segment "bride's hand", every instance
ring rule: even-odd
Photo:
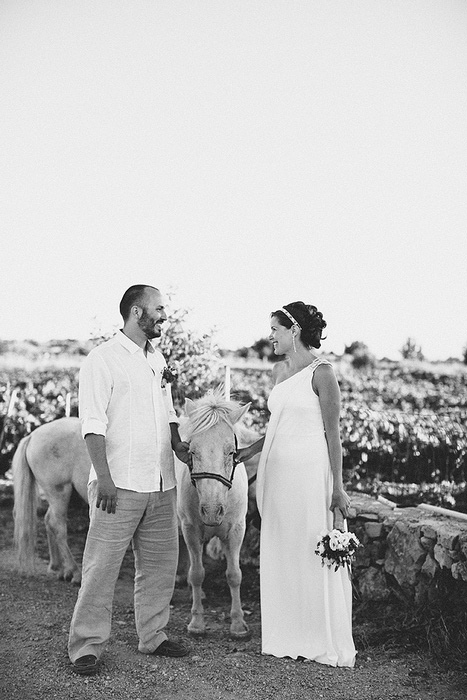
[[[252,450],[252,446],[247,446],[249,447],[244,447],[237,450],[235,454],[235,460],[239,463],[243,463],[247,461],[253,457],[256,453]]]
[[[340,508],[336,508],[333,512],[333,529],[336,529],[341,531],[345,531],[345,519]]]
[[[330,509],[333,513],[336,509],[340,510],[344,518],[347,518],[348,516],[350,504],[350,499],[343,489],[337,489],[339,490],[333,491]]]

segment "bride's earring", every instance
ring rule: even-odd
[[[296,334],[292,333],[292,338],[293,348],[294,352],[297,352],[295,340],[295,335]]]

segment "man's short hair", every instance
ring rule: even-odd
[[[153,285],[134,285],[126,290],[121,300],[119,308],[124,321],[128,319],[132,306],[137,305],[143,305],[146,292],[146,290],[151,289],[158,291]]]

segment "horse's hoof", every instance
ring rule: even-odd
[[[251,631],[247,628],[246,630],[239,632],[235,632],[231,631],[230,634],[230,638],[233,640],[242,640],[246,641],[250,639],[251,639],[252,635]]]
[[[80,584],[81,580],[81,573],[80,571],[72,570],[68,570],[66,571],[65,571],[62,578],[67,582],[72,583],[76,583]]]
[[[251,632],[247,631],[249,632],[231,632],[230,635],[230,639],[237,640],[242,640],[247,642],[251,637]]]

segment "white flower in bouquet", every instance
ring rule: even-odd
[[[321,557],[322,566],[333,567],[336,572],[342,566],[349,567],[355,556],[355,551],[361,544],[356,536],[350,532],[345,532],[335,529],[328,532],[322,532],[317,542],[315,553]]]

